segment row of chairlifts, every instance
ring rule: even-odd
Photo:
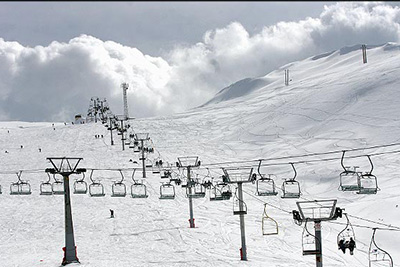
[[[50,172],[46,172],[48,177],[48,180],[45,181],[40,184],[40,195],[64,195],[64,185],[63,180],[57,180],[55,174],[53,174],[54,183],[49,182],[51,181],[51,177],[49,173]]]
[[[374,168],[373,164],[369,155],[367,157],[371,166],[370,171],[366,172],[361,172],[357,171],[358,166],[354,166],[352,171],[349,166],[344,166],[344,161],[345,151],[343,151],[341,161],[341,165],[343,170],[340,174],[340,185],[339,190],[344,191],[354,191],[358,194],[376,194],[379,189],[377,184],[377,180],[376,176],[372,174],[373,168]]]
[[[260,169],[262,161],[260,159],[258,167],[258,173],[260,177],[256,182],[256,195],[261,196],[275,196],[278,194],[274,180],[272,177],[272,174],[268,174],[267,178],[265,174],[261,174]],[[299,198],[301,194],[299,182],[295,180],[297,173],[293,163],[290,163],[294,172],[293,178],[286,179],[282,184],[281,191],[282,189],[282,198]]]
[[[10,187],[10,194],[13,195],[30,195],[32,191],[31,190],[31,186],[29,182],[30,181],[27,181],[21,180],[22,171],[18,171],[20,172],[16,173],[18,180],[18,181],[11,184]]]

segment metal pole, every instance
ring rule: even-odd
[[[142,156],[142,160],[143,178],[146,178],[145,164],[144,149],[144,141],[145,140],[141,139],[141,146]]]
[[[123,152],[124,150],[124,141],[125,143],[124,137],[124,133],[123,120],[121,120],[121,133],[122,147]]]
[[[112,124],[112,120],[110,117],[110,125],[111,139],[111,145],[114,145],[113,137],[112,132],[113,131],[112,126],[113,128]]]
[[[71,263],[78,262],[79,264],[79,261],[76,254],[77,254],[76,249],[74,238],[73,223],[72,219],[71,204],[69,184],[69,176],[67,175],[63,175],[64,185],[64,191],[65,213],[65,244],[64,257],[61,265],[65,265]]]
[[[238,191],[239,197],[238,195],[239,201],[240,220],[241,238],[241,250],[240,248],[241,256],[241,260],[243,260],[247,261],[247,251],[246,247],[245,230],[244,212],[243,202],[242,183],[240,182],[238,182]]]
[[[315,232],[315,241],[317,253],[316,256],[316,267],[322,267],[322,250],[321,225],[321,221],[316,221],[314,222]]]
[[[95,123],[97,123],[97,105],[96,100],[94,100],[94,104],[95,116]]]
[[[195,224],[193,216],[193,210],[192,193],[192,183],[190,175],[190,166],[188,166],[187,169],[187,177],[188,183],[187,181],[188,190],[189,208],[190,217],[189,221],[190,225],[190,228],[195,228]]]

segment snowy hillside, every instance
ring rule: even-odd
[[[198,155],[204,167],[197,171],[200,177],[207,174],[205,167],[209,167],[215,179],[220,179],[222,165],[211,165],[215,163],[264,159],[376,146],[398,143],[400,139],[400,107],[397,102],[400,97],[400,48],[398,44],[389,43],[381,46],[368,47],[368,63],[363,65],[359,46],[339,50],[289,64],[263,77],[244,80],[224,89],[213,99],[201,107],[173,116],[130,120],[135,132],[149,132],[156,150],[152,157],[160,156],[164,161],[175,162],[179,156]],[[94,198],[87,195],[72,195],[72,206],[77,252],[82,266],[291,266],[315,266],[315,256],[302,256],[302,227],[295,224],[289,212],[297,208],[295,199],[281,199],[282,191],[278,189],[278,196],[261,197],[255,195],[255,184],[244,184],[244,199],[249,209],[245,217],[248,261],[242,262],[239,255],[240,241],[239,217],[232,214],[233,201],[209,201],[209,192],[202,198],[194,200],[195,229],[189,229],[188,201],[183,188],[176,186],[177,197],[173,200],[159,200],[160,176],[149,172],[145,181],[149,195],[148,199],[116,198],[110,197],[112,181],[120,179],[118,171],[95,171],[94,176],[105,184],[106,197]],[[39,196],[39,185],[48,178],[44,172],[29,171],[51,167],[45,157],[83,157],[80,167],[91,169],[117,169],[140,167],[129,160],[139,160],[130,148],[121,152],[121,142],[115,134],[116,145],[110,146],[110,134],[102,124],[68,125],[56,122],[54,130],[50,123],[0,122],[1,195],[0,266],[60,266],[64,241],[63,196]],[[294,176],[289,162],[294,162],[302,193],[301,200],[338,199],[337,207],[345,208],[354,227],[357,240],[357,247],[353,256],[338,250],[336,243],[337,234],[344,228],[345,219],[322,223],[323,266],[368,266],[368,251],[373,227],[385,228],[389,225],[400,227],[400,201],[398,171],[400,162],[397,153],[386,153],[400,150],[400,145],[347,153],[352,156],[382,153],[371,157],[380,190],[376,195],[362,195],[339,191],[340,153],[328,155],[338,159],[330,161],[300,162],[328,158],[323,156],[274,160],[277,165],[262,168],[262,172],[275,174],[278,188],[285,179]],[[395,267],[400,265],[400,231],[377,230],[376,243],[392,255]],[[25,196],[9,195],[9,186],[18,179],[14,172],[22,169],[22,179],[29,180],[32,186],[32,194]],[[279,235],[263,236],[261,226],[264,203],[268,203],[267,212],[279,225]],[[346,166],[358,165],[363,172],[370,170],[367,157],[346,159]],[[290,70],[290,84],[285,86],[283,80],[285,68]],[[124,171],[128,190],[131,184],[131,172]],[[109,219],[109,209],[115,209],[115,219]],[[104,138],[95,139],[96,134],[104,135]],[[140,170],[135,177],[140,179]]]

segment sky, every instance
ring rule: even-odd
[[[96,96],[107,99],[114,114],[123,113],[121,82],[127,82],[130,86],[128,93],[129,116],[144,117],[166,115],[184,111],[207,102],[220,90],[239,80],[250,77],[260,77],[288,63],[326,52],[358,44],[376,45],[391,42],[400,42],[400,10],[397,2],[322,2],[0,2],[0,120],[43,121],[72,121],[75,114],[86,114],[91,97]]]

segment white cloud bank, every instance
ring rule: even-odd
[[[318,18],[308,18],[295,22],[280,22],[275,25],[264,27],[261,32],[251,36],[239,22],[233,22],[224,28],[212,30],[205,33],[203,41],[191,46],[180,46],[159,58],[142,54],[138,49],[125,46],[112,41],[103,41],[91,36],[84,35],[74,38],[67,43],[53,42],[47,46],[25,47],[16,42],[8,42],[0,38],[0,120],[51,121],[71,121],[74,114],[86,112],[91,96],[106,97],[114,114],[122,114],[122,91],[119,84],[126,81],[131,85],[128,94],[129,111],[131,116],[139,117],[170,114],[203,104],[222,88],[243,78],[261,76],[289,62],[354,44],[381,44],[387,42],[398,42],[400,38],[400,9],[380,2],[344,2],[326,6]]]

